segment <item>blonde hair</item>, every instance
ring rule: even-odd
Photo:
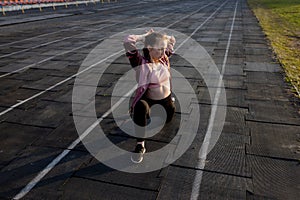
[[[144,43],[146,47],[148,46],[152,46],[163,40],[167,40],[167,38],[165,34],[160,33],[156,32],[153,32],[151,33],[145,37],[145,43]]]
[[[151,46],[152,46],[160,42],[161,41],[165,41],[163,40],[167,41],[167,35],[165,34],[160,33],[156,32],[153,32],[151,33],[145,37],[145,39],[143,51],[144,57],[150,62],[151,62],[151,58],[149,53],[149,49],[146,47]]]

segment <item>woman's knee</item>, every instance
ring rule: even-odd
[[[134,112],[137,113],[147,113],[149,109],[149,107],[148,103],[144,100],[141,100],[137,102],[134,108]]]

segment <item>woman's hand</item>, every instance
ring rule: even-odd
[[[174,45],[176,41],[174,36],[168,36],[168,43]]]
[[[136,40],[143,42],[145,41],[145,37],[154,32],[154,30],[152,29],[149,30],[145,32],[147,33],[141,35],[137,35],[138,39]]]
[[[155,31],[151,28],[150,30],[146,31],[146,36],[154,32]]]
[[[150,30],[146,31],[145,32],[147,33],[140,35],[138,35],[138,40],[144,42],[145,42],[145,37],[154,32],[155,31],[151,28]]]

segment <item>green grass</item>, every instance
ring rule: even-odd
[[[286,79],[291,83],[293,87],[292,89],[299,98],[300,96],[300,0],[247,0],[250,6],[260,23],[263,29],[271,43],[272,47],[284,69],[286,74]]]

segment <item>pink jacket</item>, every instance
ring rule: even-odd
[[[131,66],[135,69],[136,73],[136,79],[138,83],[138,87],[136,90],[135,96],[132,103],[131,108],[132,110],[136,104],[141,98],[144,94],[148,88],[155,87],[155,85],[150,83],[149,84],[149,80],[148,76],[149,76],[152,69],[149,65],[150,61],[148,60],[140,54],[136,47],[136,42],[138,41],[139,37],[138,35],[128,35],[124,40],[124,47],[126,51],[126,55],[129,59]],[[168,45],[164,56],[160,59],[160,63],[164,66],[170,69],[170,65],[169,58],[167,58],[173,54],[173,48],[174,44],[168,43]]]

